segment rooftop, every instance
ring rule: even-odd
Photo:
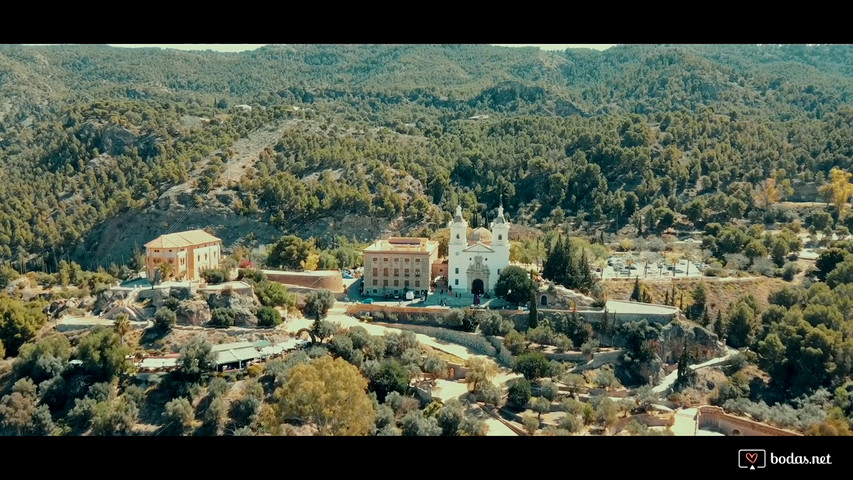
[[[173,368],[177,367],[178,363],[178,358],[151,357],[143,359],[137,366],[141,369],[150,369]]]
[[[162,235],[144,245],[147,248],[182,248],[207,243],[222,242],[220,239],[202,230],[193,230]]]
[[[230,289],[244,289],[253,288],[248,283],[241,281],[230,281],[228,282],[224,282],[220,284],[210,285],[205,286],[204,288],[200,288],[199,290],[204,292],[211,291],[220,291]]]
[[[612,314],[616,313],[631,314],[676,314],[678,310],[676,307],[669,306],[626,301],[608,300],[605,307],[608,312]]]
[[[274,270],[264,269],[260,271],[267,275],[282,275],[301,276],[299,277],[308,276],[322,277],[333,276],[340,276],[341,274],[340,270],[321,270],[311,271],[307,270],[303,271],[296,271]]]
[[[365,248],[364,252],[412,253],[422,252],[425,253],[431,253],[438,248],[438,242],[422,237],[393,237],[386,239],[378,240],[369,246]]]

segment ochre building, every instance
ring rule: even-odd
[[[364,249],[364,295],[403,294],[408,291],[423,292],[429,290],[431,279],[431,268],[438,258],[438,242],[418,237],[393,237],[383,240],[379,240]]]
[[[221,248],[222,240],[202,230],[191,230],[163,235],[145,244],[147,261],[146,267],[148,278],[151,282],[170,280],[185,280],[196,281],[201,280],[201,272],[207,269],[219,268],[221,260]],[[173,267],[164,269],[163,263],[171,263]],[[171,270],[164,278],[162,273]]]

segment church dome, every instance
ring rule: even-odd
[[[478,227],[472,231],[468,238],[472,242],[478,242],[485,244],[492,244],[492,233],[487,229],[483,227]]]

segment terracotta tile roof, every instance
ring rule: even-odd
[[[202,230],[193,230],[163,235],[145,244],[145,248],[181,248],[200,244],[216,242],[222,242],[220,239]]]

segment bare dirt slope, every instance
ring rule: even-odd
[[[671,291],[674,284],[676,291],[676,305],[678,307],[682,291],[684,295],[684,306],[686,307],[692,303],[691,292],[700,281],[705,285],[707,293],[706,305],[714,316],[719,308],[724,311],[742,295],[751,294],[756,298],[761,309],[765,309],[769,305],[768,297],[771,292],[791,283],[778,278],[759,277],[727,278],[700,277],[677,280],[673,282],[654,281],[644,281],[640,279],[641,285],[648,290],[654,303],[663,303],[666,297],[666,292]],[[608,298],[615,300],[629,300],[634,286],[634,279],[621,279],[617,280],[605,280],[605,285]]]

